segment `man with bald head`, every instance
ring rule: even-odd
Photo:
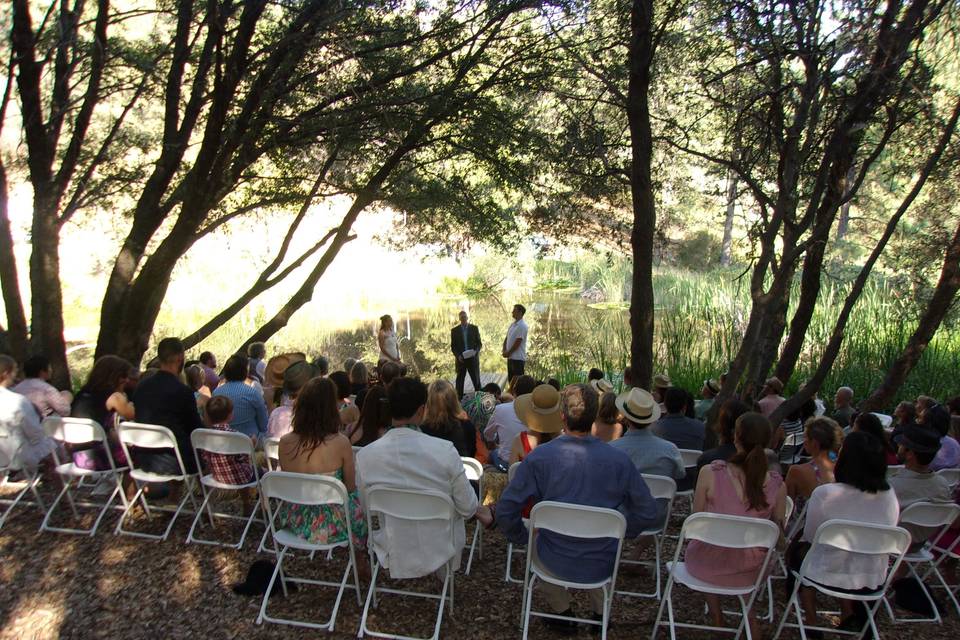
[[[850,387],[842,386],[836,392],[834,402],[834,411],[831,417],[843,428],[851,426],[851,422],[853,417],[856,412],[853,404],[854,392]]]

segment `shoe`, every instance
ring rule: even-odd
[[[544,625],[559,635],[568,636],[577,635],[579,624],[571,620],[562,620],[550,618],[543,618]],[[566,610],[556,615],[574,617],[575,615],[571,607]]]

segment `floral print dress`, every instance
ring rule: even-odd
[[[334,544],[346,541],[347,533],[347,524],[341,505],[304,505],[283,502],[277,515],[277,528],[286,529],[313,544]],[[358,490],[349,493],[348,503],[350,530],[355,548],[366,549],[367,537],[367,524],[364,512],[360,504]],[[331,474],[342,482],[343,478],[342,468]]]

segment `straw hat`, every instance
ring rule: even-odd
[[[609,381],[605,379],[596,379],[590,381],[590,384],[598,394],[602,395],[604,393],[613,392],[614,388],[613,384]]]
[[[635,424],[650,424],[658,420],[661,415],[661,408],[650,393],[638,387],[635,387],[617,397],[616,406],[627,420]]]
[[[270,358],[267,364],[264,386],[271,387],[280,387],[283,383],[283,376],[286,369],[292,364],[299,361],[304,361],[306,358],[305,354],[297,352],[276,355]]]
[[[520,395],[514,402],[514,409],[517,416],[530,430],[541,433],[558,433],[564,428],[560,409],[560,393],[552,386],[544,384],[538,386],[529,394]]]
[[[672,386],[672,382],[667,374],[656,374],[653,379],[653,388],[668,388]]]
[[[313,365],[304,361],[297,361],[286,368],[283,373],[283,391],[290,395],[298,393],[303,386],[311,379],[319,374],[318,369]]]

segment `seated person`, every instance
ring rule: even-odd
[[[335,371],[329,375],[329,379],[335,383],[338,402],[338,409],[340,413],[341,425],[346,429],[356,423],[359,418],[360,412],[351,398],[352,388],[348,374],[343,371]]]
[[[23,366],[24,380],[12,387],[12,391],[26,397],[36,407],[41,419],[54,414],[64,417],[70,415],[72,395],[69,391],[59,391],[48,382],[51,375],[49,360],[43,356],[35,356],[26,360]]]
[[[681,487],[692,488],[692,484],[685,483],[686,472],[683,460],[676,445],[653,434],[648,427],[657,421],[660,415],[659,405],[648,391],[635,387],[619,396],[615,402],[628,428],[624,436],[608,444],[627,455],[639,473],[670,477],[678,482],[678,491]]]
[[[904,461],[904,468],[887,480],[896,495],[901,513],[909,505],[920,502],[950,503],[953,499],[953,490],[947,479],[931,471],[930,464],[940,448],[939,433],[924,425],[911,425],[904,430],[899,441],[898,454]],[[903,525],[912,534],[911,552],[918,550],[923,544],[938,528],[921,527],[914,525]]]
[[[612,392],[612,385],[609,386],[611,390],[600,392],[600,400],[597,418],[594,423],[591,430],[592,435],[605,442],[611,442],[621,437],[623,433],[623,426],[620,421],[620,412],[616,405],[617,395]]]
[[[851,431],[863,431],[871,434],[878,438],[884,445],[886,460],[888,465],[897,465],[901,464],[896,448],[891,443],[878,417],[872,413],[860,413],[854,418]]]
[[[667,414],[654,423],[651,429],[653,434],[674,444],[680,449],[703,451],[705,435],[705,426],[703,422],[686,416],[685,411],[687,407],[687,393],[682,389],[675,387],[671,387],[665,390],[663,403],[666,409]]]
[[[473,458],[476,454],[476,430],[460,403],[453,385],[445,380],[439,379],[429,384],[427,402],[421,429],[426,434],[446,440],[452,443],[460,456]]]
[[[279,460],[282,471],[332,476],[344,483],[349,495],[349,505],[346,513],[341,505],[298,505],[284,502],[277,514],[277,527],[289,530],[304,539],[316,544],[331,544],[347,540],[347,517],[355,548],[366,549],[367,530],[365,517],[359,501],[352,448],[347,437],[340,433],[340,423],[335,384],[328,379],[316,377],[306,383],[297,397],[292,425],[294,430],[281,438],[279,446]]]
[[[627,455],[589,434],[598,409],[597,393],[587,383],[566,386],[561,393],[560,409],[565,433],[546,445],[534,449],[520,466],[498,502],[494,514],[496,523],[507,539],[516,544],[527,544],[528,532],[521,515],[527,503],[549,500],[575,504],[618,509],[627,519],[626,537],[635,537],[642,531],[654,525],[657,519],[657,507],[645,483]],[[601,581],[612,573],[617,546],[616,541],[609,539],[574,539],[543,530],[536,538],[536,552],[539,560],[546,569],[560,578],[580,582]],[[565,588],[539,581],[538,586],[546,598],[549,608],[558,615],[573,616],[570,596]],[[600,589],[588,591],[595,620],[600,620],[603,612],[603,596]],[[575,633],[576,624],[570,621],[545,619],[546,625],[561,633]],[[635,388],[632,393],[643,393],[648,402],[645,408],[649,411],[656,407],[649,393]],[[640,408],[632,401],[627,406],[640,412]],[[635,415],[633,419],[647,419],[642,415]]]
[[[311,364],[305,361],[298,361],[288,366],[283,372],[282,393],[281,403],[270,413],[267,426],[267,436],[273,438],[280,438],[290,432],[292,428],[291,423],[294,403],[302,387],[311,379],[317,376],[317,369]]]
[[[732,398],[723,403],[713,429],[717,433],[718,446],[704,451],[698,459],[697,464],[697,475],[701,468],[716,460],[728,461],[737,451],[734,441],[736,420],[742,415],[750,411],[750,407],[738,399]]]
[[[717,460],[702,468],[697,483],[693,504],[692,513],[704,512],[767,519],[783,528],[786,500],[786,487],[780,474],[769,470],[765,448],[770,439],[772,430],[766,417],[758,413],[748,412],[737,418],[734,440],[738,451],[728,462]],[[686,548],[685,560],[687,569],[693,577],[721,586],[734,587],[747,587],[755,583],[767,553],[766,549],[734,549],[716,546],[694,540]],[[719,595],[705,594],[712,626],[724,627]],[[751,632],[755,633],[755,619],[751,618]]]
[[[925,412],[922,424],[929,426],[937,432],[940,438],[940,448],[930,465],[931,471],[938,471],[942,469],[960,468],[960,443],[950,435],[951,417],[948,409],[942,405],[938,404]]]
[[[13,469],[37,470],[42,464],[47,468],[53,469],[53,454],[57,449],[57,442],[46,435],[41,425],[40,417],[32,403],[25,397],[10,390],[17,373],[17,365],[14,359],[5,355],[0,355],[0,436],[0,446],[12,464]]]
[[[366,396],[359,420],[345,433],[349,438],[353,446],[363,447],[379,439],[390,425],[390,411],[386,388],[380,384],[371,386]]]
[[[110,444],[110,450],[115,466],[119,467],[127,465],[126,457],[116,435],[116,425],[119,420],[133,420],[135,416],[135,407],[128,399],[124,390],[129,376],[131,366],[127,361],[116,356],[106,355],[96,360],[85,384],[78,392],[73,402],[72,413],[73,417],[92,419],[102,426]],[[82,468],[90,470],[104,470],[109,468],[109,461],[101,445],[70,445],[73,462]]]
[[[255,472],[249,456],[243,455],[230,455],[203,451],[202,456],[214,480],[225,484],[240,485],[251,483],[255,480]],[[205,408],[207,428],[222,431],[237,433],[229,424],[232,418],[233,408],[232,402],[225,396],[218,396],[209,401]]]
[[[497,444],[496,448],[490,448],[489,460],[492,465],[499,470],[505,472],[509,465],[510,452],[514,438],[519,434],[525,431],[526,427],[515,412],[515,400],[498,404],[492,414],[483,433],[485,441],[489,444]],[[536,386],[536,382],[531,376],[523,375],[516,379],[513,389],[513,397],[531,393]]]
[[[804,430],[804,448],[812,458],[807,462],[790,466],[786,477],[787,495],[794,500],[794,512],[799,516],[813,491],[822,484],[834,482],[834,469],[837,452],[841,444],[842,431],[837,422],[829,418],[821,417],[807,420]]]
[[[230,425],[234,430],[256,438],[258,442],[266,435],[268,417],[263,393],[247,383],[249,366],[246,356],[240,354],[236,354],[227,359],[222,372],[224,381],[213,393],[213,397],[224,396],[230,399],[233,405],[233,418]]]
[[[563,428],[560,412],[560,393],[550,385],[544,384],[536,387],[532,393],[519,396],[514,402],[516,412],[526,427],[525,431],[516,436],[511,446],[510,464],[521,461],[527,457],[536,447],[547,443],[559,435]]]

